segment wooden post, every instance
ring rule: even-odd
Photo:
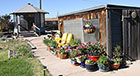
[[[112,47],[111,34],[111,26],[109,16],[109,10],[106,9],[106,29],[107,41],[107,51],[106,51],[109,56],[112,56]]]

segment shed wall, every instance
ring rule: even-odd
[[[118,45],[122,47],[122,20],[121,22],[122,16],[122,11],[120,10],[110,10],[109,13],[109,23],[111,26],[111,38],[112,44],[111,42],[112,50],[114,50],[114,48],[117,44]]]
[[[96,10],[80,13],[71,15],[60,17],[58,19],[58,28],[63,34],[64,32],[64,20],[72,20],[82,18],[83,20],[92,19],[99,19],[99,29],[100,27],[99,32],[99,37],[101,45],[103,45],[105,48],[106,50],[106,41],[107,43],[106,38],[106,10],[104,9],[99,9],[101,10]],[[60,23],[62,20],[62,24]]]

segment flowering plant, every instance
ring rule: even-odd
[[[94,33],[96,29],[94,25],[92,25],[92,22],[87,20],[83,27],[84,32],[87,33]]]
[[[96,62],[94,60],[90,59],[89,59],[85,61],[85,64],[90,64],[88,65],[92,64],[96,64]]]
[[[92,44],[92,46],[90,48],[89,55],[92,56],[99,56],[101,53],[101,49],[100,44],[95,42],[96,43]]]
[[[67,54],[67,50],[66,52],[65,48],[61,47],[61,49],[57,52],[60,54]]]
[[[85,62],[86,58],[87,60],[87,55],[81,55],[79,58],[80,63],[81,62]]]
[[[83,54],[81,53],[85,53],[86,48],[84,43],[83,43],[77,47],[76,50],[80,51],[79,52],[79,53]]]

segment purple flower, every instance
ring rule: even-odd
[[[85,25],[84,27],[83,25],[83,29],[86,29]]]

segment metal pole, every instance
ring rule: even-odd
[[[40,0],[40,9],[42,9],[42,0]]]

